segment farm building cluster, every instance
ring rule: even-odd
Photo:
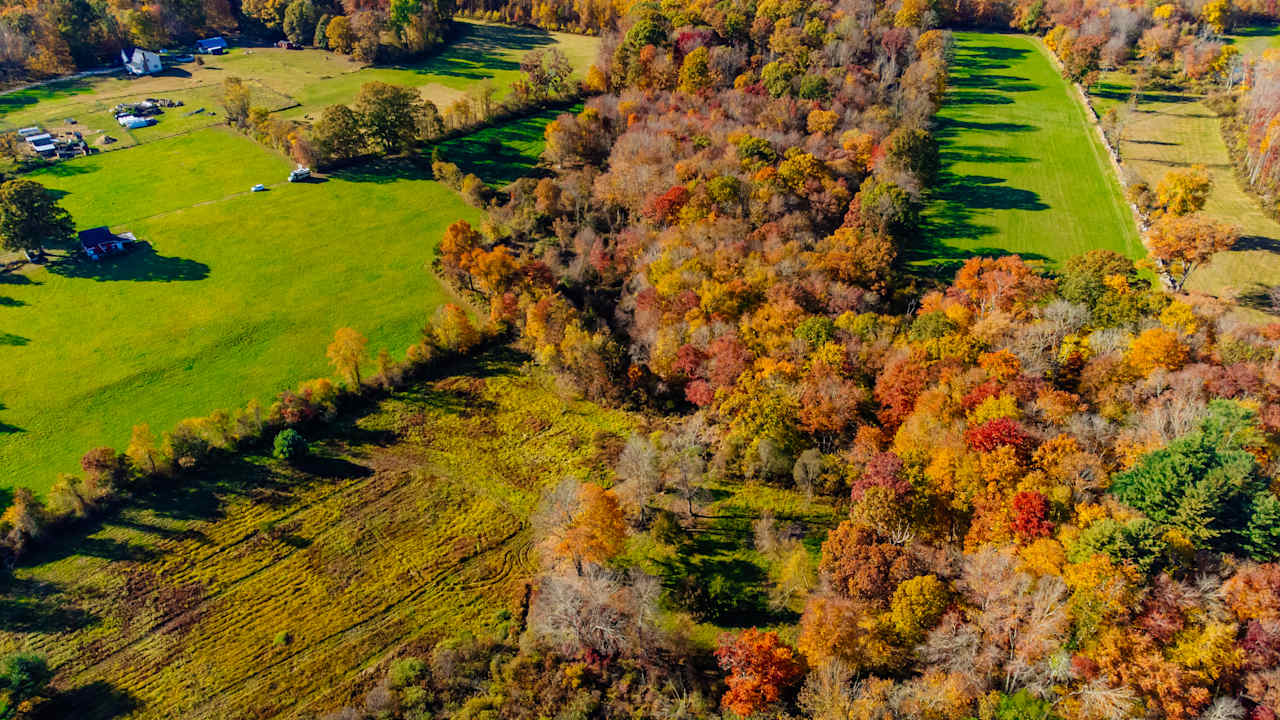
[[[163,113],[164,108],[169,108],[182,106],[183,102],[164,99],[148,98],[140,102],[117,104],[113,110],[113,115],[122,128],[135,129],[155,125],[158,121],[157,116]]]
[[[89,146],[78,131],[55,133],[47,132],[37,126],[19,129],[18,135],[26,144],[32,153],[41,157],[50,158],[66,159],[80,155],[87,155],[90,151]]]

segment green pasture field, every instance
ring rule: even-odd
[[[492,85],[498,98],[508,93],[512,82],[520,76],[519,62],[530,50],[558,46],[580,73],[592,62],[599,44],[599,38],[458,20],[455,37],[436,53],[408,65],[364,67],[349,57],[317,49],[294,50],[234,47],[224,56],[200,56],[204,64],[186,63],[151,77],[132,79],[119,75],[79,78],[0,95],[0,130],[39,124],[47,129],[80,129],[92,143],[105,132],[120,142],[103,147],[114,149],[221,122],[221,85],[224,77],[235,75],[250,82],[254,104],[280,111],[283,117],[316,118],[325,105],[351,102],[361,85],[374,80],[420,88],[421,94],[444,110],[452,101],[484,83]],[[119,103],[136,101],[150,97],[182,100],[186,105],[165,111],[156,127],[126,132],[116,123],[109,110]],[[185,114],[202,107],[207,111],[190,117]],[[76,120],[76,125],[66,125],[67,118]]]
[[[958,32],[948,92],[937,122],[944,176],[925,214],[925,241],[909,250],[907,256],[917,267],[948,271],[970,256],[1016,253],[1029,260],[1053,264],[1095,248],[1108,248],[1135,258],[1143,254],[1137,230],[1100,140],[1088,121],[1084,107],[1047,57],[1047,51],[1028,37],[988,33]]]
[[[316,452],[295,469],[266,457],[242,457],[141,500],[51,547],[17,569],[0,593],[0,651],[26,650],[43,654],[55,670],[57,691],[47,717],[216,720],[315,717],[354,701],[405,647],[424,656],[436,641],[466,632],[499,635],[518,620],[526,585],[539,566],[527,520],[543,488],[567,476],[608,484],[617,452],[639,419],[561,395],[547,375],[518,373],[522,358],[497,350],[392,397],[324,432],[306,428]]]
[[[1240,48],[1241,52],[1247,55],[1259,55],[1268,50],[1280,48],[1280,26],[1272,25],[1255,24],[1235,27],[1227,34],[1226,41]]]
[[[1242,240],[1235,250],[1220,253],[1191,277],[1188,289],[1238,300],[1246,307],[1265,307],[1266,288],[1280,283],[1280,225],[1262,210],[1257,199],[1237,180],[1221,129],[1221,119],[1203,104],[1201,96],[1190,93],[1161,91],[1141,93],[1131,107],[1132,86],[1130,76],[1123,72],[1110,72],[1092,90],[1093,100],[1100,113],[1115,108],[1122,121],[1120,152],[1125,172],[1153,187],[1169,170],[1203,163],[1215,181],[1204,210],[1209,216],[1235,224],[1241,229]]]
[[[335,173],[322,182],[286,183],[289,161],[224,128],[210,128],[121,152],[75,159],[49,168],[33,178],[66,194],[61,200],[82,228],[102,225],[133,233],[148,244],[130,255],[99,263],[62,258],[0,279],[0,485],[47,489],[59,473],[78,470],[78,458],[90,448],[104,444],[124,448],[133,424],[148,422],[158,433],[184,418],[242,405],[252,398],[266,399],[302,380],[331,373],[324,351],[338,326],[352,326],[369,337],[371,353],[384,346],[399,358],[435,308],[449,297],[426,267],[445,226],[460,218],[478,222],[482,213],[409,164],[382,164]],[[249,193],[255,182],[268,185],[268,192]]]

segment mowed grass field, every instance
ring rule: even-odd
[[[973,255],[1019,254],[1025,258],[1053,264],[1095,248],[1107,248],[1135,258],[1143,254],[1136,227],[1106,155],[1074,90],[1064,81],[1037,42],[1022,36],[958,31],[949,89],[937,122],[943,165],[943,177],[925,214],[925,241],[908,252],[908,259],[918,266],[946,271]]]
[[[1274,25],[1255,24],[1240,26],[1232,29],[1225,37],[1226,41],[1236,46],[1246,55],[1260,55],[1268,50],[1280,48],[1280,26]]]
[[[81,539],[54,546],[16,571],[0,595],[0,653],[23,649],[48,656],[60,691],[48,716],[95,720],[114,717],[210,720],[316,717],[345,704],[385,674],[387,658],[406,645],[422,655],[439,639],[464,633],[502,632],[503,624],[518,622],[525,584],[538,567],[527,519],[545,486],[568,476],[609,483],[616,451],[638,424],[634,417],[559,395],[548,376],[515,371],[522,359],[497,353],[471,361],[350,419],[317,445],[317,456],[294,469],[268,458],[251,457],[186,480],[182,485],[104,519]]]
[[[442,111],[453,101],[484,84],[491,84],[499,98],[508,94],[512,82],[520,76],[519,62],[531,49],[558,47],[581,74],[595,57],[599,38],[482,23],[459,19],[453,39],[436,52],[411,64],[366,67],[345,56],[317,49],[293,50],[235,47],[224,56],[201,56],[204,64],[186,63],[154,76],[132,79],[121,75],[81,78],[0,95],[0,130],[36,125],[48,128],[78,129],[94,144],[104,131],[119,141],[103,149],[122,148],[221,122],[221,88],[224,77],[239,76],[250,84],[254,104],[281,112],[282,117],[317,118],[325,105],[351,102],[362,84],[375,80],[418,88],[423,97],[436,103]],[[130,131],[120,127],[109,112],[118,103],[138,101],[149,97],[182,100],[186,105],[165,111],[156,126]],[[187,115],[203,107],[205,112]]]
[[[1208,215],[1237,225],[1243,238],[1234,250],[1219,254],[1194,274],[1188,284],[1188,289],[1243,301],[1245,305],[1259,306],[1268,286],[1280,284],[1280,225],[1261,210],[1258,200],[1247,192],[1236,176],[1221,129],[1221,119],[1203,104],[1201,95],[1166,91],[1141,93],[1133,107],[1128,106],[1133,86],[1127,73],[1106,73],[1093,91],[1095,105],[1101,113],[1114,106],[1121,115],[1123,124],[1120,152],[1126,172],[1154,187],[1169,170],[1203,163],[1215,181],[1204,210]]]
[[[102,225],[134,233],[149,245],[127,256],[100,263],[66,260],[0,277],[0,484],[46,490],[60,473],[78,470],[78,459],[87,449],[104,444],[124,448],[133,424],[147,422],[159,433],[184,418],[242,405],[251,398],[267,399],[302,380],[331,373],[324,351],[338,326],[352,326],[369,337],[371,353],[385,347],[397,358],[417,338],[420,326],[448,296],[426,267],[445,227],[457,219],[479,220],[482,212],[463,203],[458,195],[408,164],[367,166],[334,174],[324,182],[284,183],[291,163],[247,139],[218,127],[121,151],[57,164],[34,179],[67,194],[61,200],[82,228]],[[249,193],[254,183],[269,184],[268,192]]]

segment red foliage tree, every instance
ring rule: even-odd
[[[874,391],[875,398],[881,406],[878,416],[888,431],[897,428],[914,409],[916,399],[929,383],[928,373],[920,365],[909,358],[902,358],[886,366],[884,371],[877,379]]]
[[[876,487],[888,488],[896,497],[901,498],[907,495],[911,491],[911,486],[902,476],[903,462],[899,456],[891,452],[881,452],[873,456],[867,464],[861,477],[852,484],[851,493],[852,502],[858,502],[869,488]]]
[[[683,186],[678,185],[671,188],[651,202],[646,209],[646,214],[656,222],[671,222],[674,217],[688,202],[690,198],[690,191]]]
[[[1015,495],[1012,500],[1013,519],[1011,525],[1012,529],[1023,542],[1029,542],[1037,538],[1049,536],[1053,525],[1047,518],[1049,508],[1047,500],[1043,494],[1033,491],[1024,491]]]
[[[987,422],[966,431],[965,435],[966,441],[971,449],[981,452],[991,452],[1002,446],[1011,446],[1020,451],[1027,451],[1031,444],[1031,438],[1018,423],[1008,418],[999,418]]]

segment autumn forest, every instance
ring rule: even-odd
[[[1,1],[0,75],[18,94],[0,94],[0,129],[28,86],[113,63],[121,48],[180,46],[220,32],[268,60],[279,40],[322,82],[345,72],[391,72],[327,106],[262,100],[308,96],[247,71],[213,85],[221,115],[193,134],[323,175],[304,191],[365,203],[344,252],[369,255],[430,285],[399,286],[393,272],[342,266],[306,286],[327,313],[353,301],[344,275],[366,271],[376,280],[355,321],[342,314],[325,345],[290,347],[331,371],[242,405],[236,395],[173,427],[125,426],[126,445],[103,439],[45,490],[7,482],[0,524],[0,718],[119,717],[369,719],[1276,720],[1280,699],[1280,284],[1265,264],[1280,246],[1226,207],[1237,200],[1269,223],[1280,214],[1280,7],[1265,0],[458,0]],[[0,186],[0,306],[38,305],[58,284],[42,279],[29,201],[64,241],[81,224],[76,167],[15,156]],[[211,197],[219,223],[263,223],[286,256],[302,230]],[[1187,117],[1143,104],[1194,105],[1217,156],[1186,140]],[[387,306],[414,312],[412,345],[391,346]],[[1143,163],[1175,146],[1194,154],[1152,177]],[[95,154],[106,165],[170,141],[138,135],[138,146]],[[167,221],[134,212],[162,251]],[[590,60],[567,58],[573,36],[590,36]],[[518,64],[495,54],[496,37],[525,55]],[[510,88],[467,76],[486,63]],[[1135,140],[1149,122],[1167,123],[1158,140]]]

